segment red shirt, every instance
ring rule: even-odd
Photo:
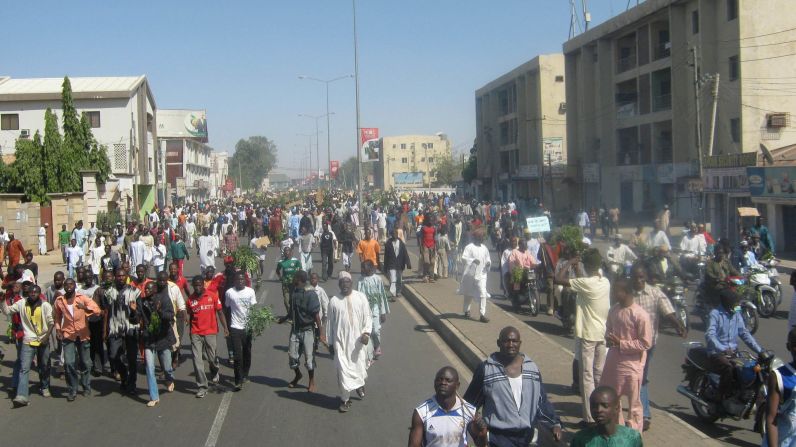
[[[216,312],[222,310],[222,305],[216,294],[206,291],[200,296],[192,294],[186,302],[186,309],[190,317],[191,325],[191,335],[214,335],[218,333],[218,325]]]
[[[190,292],[188,288],[188,283],[185,277],[183,276],[178,276],[176,280],[171,280],[171,277],[169,280],[173,282],[176,285],[182,290],[184,291],[186,295],[190,295]]]
[[[435,230],[433,226],[428,226],[424,225],[421,230],[422,236],[422,245],[428,248],[433,248],[436,246],[435,237]]]

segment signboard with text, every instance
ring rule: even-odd
[[[381,141],[379,138],[379,128],[361,128],[360,131],[361,157],[362,162],[371,162],[378,161],[380,157],[381,147]]]
[[[540,216],[538,217],[530,217],[526,218],[526,224],[528,229],[533,233],[542,233],[551,231],[549,220],[547,216]]]

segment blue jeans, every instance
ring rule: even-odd
[[[49,357],[50,353],[49,344],[45,344],[40,346],[32,346],[28,344],[22,344],[21,351],[21,367],[17,389],[16,396],[27,398],[29,395],[29,379],[30,369],[34,355],[36,356],[36,360],[39,377],[41,383],[40,390],[44,390],[49,388],[50,380],[50,361]]]
[[[168,349],[157,351],[156,350],[147,348],[145,350],[146,372],[150,400],[155,401],[159,399],[159,395],[157,379],[155,372],[155,364],[156,356],[159,357],[160,362],[165,374],[167,382],[173,382],[174,380],[171,357],[171,351]]]
[[[651,414],[649,402],[648,387],[648,373],[649,367],[653,357],[655,346],[654,346],[648,350],[647,353],[646,361],[643,373],[642,385],[641,389],[640,398],[643,408],[643,419],[651,419]]]
[[[91,378],[90,371],[92,366],[92,362],[90,352],[90,343],[87,339],[82,341],[63,339],[64,369],[70,397],[77,394],[78,384],[83,387],[83,391],[90,391],[90,384]],[[80,362],[79,367],[77,364],[78,358]]]

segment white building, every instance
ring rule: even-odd
[[[211,197],[211,158],[212,148],[206,144],[208,140],[206,111],[202,110],[162,109],[157,111],[158,119],[158,125],[159,147],[165,154],[163,158],[165,162],[165,179],[168,184],[171,197],[180,202],[187,200],[193,202],[205,200]]]
[[[70,78],[74,103],[78,113],[87,113],[96,140],[107,148],[113,176],[118,179],[119,195],[132,197],[135,210],[149,210],[154,206],[156,198],[158,155],[153,142],[157,140],[156,103],[146,77],[142,75],[135,77],[84,77]],[[14,153],[15,142],[19,138],[31,138],[38,131],[43,137],[45,109],[50,108],[58,115],[59,124],[62,124],[61,92],[64,78],[44,78],[16,79],[8,77],[0,77],[0,152],[6,161],[10,161]]]
[[[215,151],[210,154],[211,161],[210,164],[210,182],[209,193],[211,198],[219,198],[223,197],[223,187],[229,172],[228,163],[229,154],[226,152],[219,152]]]

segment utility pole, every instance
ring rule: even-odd
[[[353,24],[354,65],[356,114],[356,145],[358,172],[358,211],[360,215],[360,220],[364,225],[363,205],[362,200],[363,178],[362,160],[361,156],[360,139],[361,130],[360,123],[360,95],[359,72],[358,45],[356,18],[356,0],[352,0]]]
[[[695,109],[696,115],[695,119],[696,131],[696,141],[698,157],[697,156],[699,176],[701,182],[703,175],[703,156],[704,154],[702,146],[701,112],[701,93],[699,75],[699,64],[698,51],[695,45],[691,50],[693,58],[693,71],[695,98]],[[701,192],[700,208],[700,212],[703,222],[704,220],[704,213],[705,199],[704,192]]]
[[[717,118],[717,110],[719,89],[720,75],[721,74],[717,73],[711,76],[713,83],[711,94],[713,98],[712,109],[711,122],[709,131],[708,156],[712,156],[715,140],[715,130]]]
[[[239,174],[239,181],[238,186],[240,189],[242,194],[243,190],[242,185],[241,163],[239,158],[238,162]]]

